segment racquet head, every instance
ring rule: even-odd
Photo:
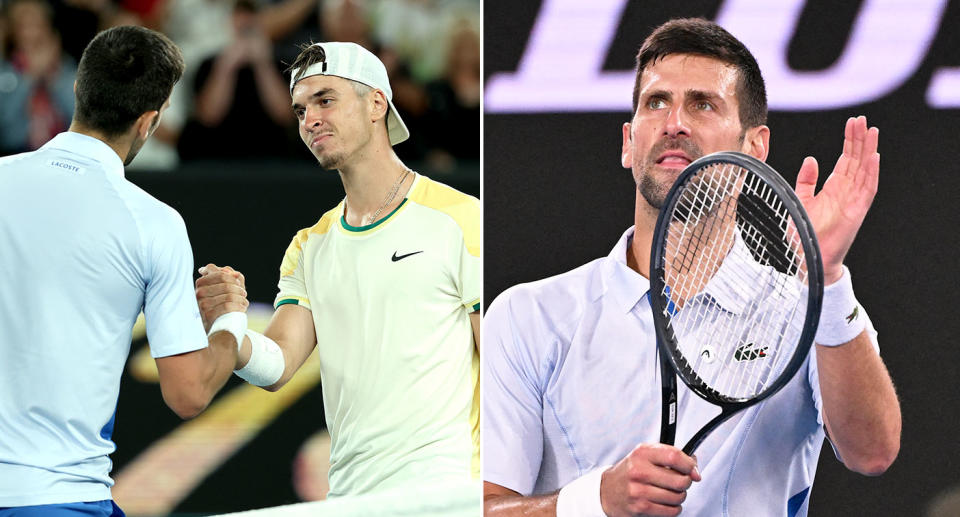
[[[690,164],[677,178],[659,214],[651,252],[650,294],[661,357],[667,359],[679,378],[701,397],[725,409],[745,407],[772,395],[792,378],[808,354],[819,318],[823,279],[820,255],[813,229],[794,191],[778,173],[761,161],[739,152],[720,152],[703,157]]]

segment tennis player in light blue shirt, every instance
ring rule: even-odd
[[[610,254],[571,272],[504,291],[491,305],[485,317],[482,419],[485,517],[534,516],[618,517],[644,515],[791,517],[806,515],[823,437],[829,436],[839,459],[851,470],[872,476],[884,472],[898,455],[901,424],[899,403],[876,344],[876,331],[854,297],[850,274],[842,263],[876,194],[879,173],[878,132],[861,117],[847,120],[842,155],[822,190],[815,194],[818,174],[817,160],[806,158],[797,176],[796,194],[811,219],[820,247],[824,272],[823,308],[811,353],[798,373],[780,392],[739,413],[706,436],[692,458],[674,446],[660,444],[661,384],[653,320],[648,295],[651,244],[658,213],[679,173],[695,159],[716,151],[738,151],[765,161],[771,132],[766,125],[766,92],[757,62],[743,44],[716,24],[702,19],[677,19],[661,25],[646,39],[638,55],[632,120],[623,125],[621,165],[632,170],[636,186],[634,222]],[[679,383],[676,443],[681,445],[720,411]],[[717,318],[733,317],[740,302],[726,290],[724,278],[687,302],[718,305]],[[720,270],[757,267],[740,243],[728,254]],[[709,329],[703,329],[705,337],[697,346],[709,346]]]
[[[178,49],[163,35],[138,27],[121,27],[102,32],[88,46],[81,61],[76,90],[78,108],[70,131],[58,135],[37,151],[0,159],[0,516],[123,515],[111,499],[111,459],[120,379],[130,348],[132,327],[142,309],[152,354],[158,365],[162,393],[167,404],[182,417],[192,417],[206,406],[236,365],[236,341],[229,333],[216,333],[209,344],[192,287],[193,259],[184,222],[175,211],[124,179],[124,167],[152,132],[184,67]]]
[[[484,479],[523,494],[551,493],[598,468],[608,468],[619,461],[632,445],[658,442],[660,434],[661,383],[654,326],[648,294],[650,281],[628,268],[627,257],[634,231],[632,227],[623,235],[609,255],[561,275],[506,290],[486,313],[485,326],[484,422]],[[824,436],[816,359],[810,356],[793,380],[778,394],[742,412],[710,434],[696,452],[702,481],[691,486],[684,504],[684,515],[805,515]],[[678,383],[677,443],[681,445],[721,410]],[[735,308],[736,301],[722,291],[708,293],[727,309]],[[871,340],[877,333],[868,325]]]

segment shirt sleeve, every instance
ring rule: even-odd
[[[193,276],[193,256],[184,221],[176,211],[164,205],[164,211],[155,228],[146,228],[147,244],[145,258],[145,289],[144,312],[147,335],[152,356],[156,358],[179,354],[205,348],[207,341],[195,295]]]
[[[463,245],[460,251],[459,277],[458,282],[460,286],[461,303],[471,312],[480,310],[482,285],[481,281],[482,267],[482,247],[481,210],[479,202],[476,198],[469,197],[470,203],[466,211],[466,215],[463,219],[461,227],[463,235]]]
[[[279,292],[274,302],[274,307],[278,308],[285,304],[294,304],[311,309],[307,293],[304,275],[304,259],[303,248],[308,235],[308,230],[302,230],[295,235],[285,253],[280,268],[280,279],[278,283]]]
[[[484,319],[483,408],[483,477],[485,481],[497,484],[524,495],[532,493],[539,474],[543,452],[543,409],[541,384],[533,355],[518,334],[515,322],[524,320],[511,311],[509,290],[491,306]]]

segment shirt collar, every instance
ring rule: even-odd
[[[54,149],[79,155],[99,162],[106,171],[116,173],[124,177],[124,166],[118,154],[104,142],[96,138],[76,132],[68,131],[59,134],[42,146],[41,149]]]
[[[650,287],[649,280],[630,268],[627,264],[627,254],[630,249],[635,228],[631,226],[622,235],[610,254],[604,259],[603,270],[604,293],[613,296],[616,305],[622,309],[624,313],[630,312],[646,295]]]
[[[766,282],[761,280],[770,270],[756,262],[746,244],[741,237],[739,231],[734,231],[735,239],[730,251],[722,262],[720,267],[704,288],[704,293],[714,299],[723,309],[736,315],[743,313],[752,299],[757,299]],[[752,282],[745,282],[744,279],[756,279]]]

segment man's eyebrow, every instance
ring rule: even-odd
[[[672,95],[670,91],[664,90],[655,90],[648,92],[643,95],[644,98],[657,98],[667,100],[672,100]]]
[[[323,96],[327,94],[336,91],[332,88],[323,88],[318,90],[311,95],[310,98],[313,99]],[[297,103],[292,104],[292,109],[297,110],[295,109],[303,108],[303,105]]]
[[[685,96],[693,100],[699,100],[722,101],[722,97],[717,92],[702,90],[690,89],[685,91]]]

